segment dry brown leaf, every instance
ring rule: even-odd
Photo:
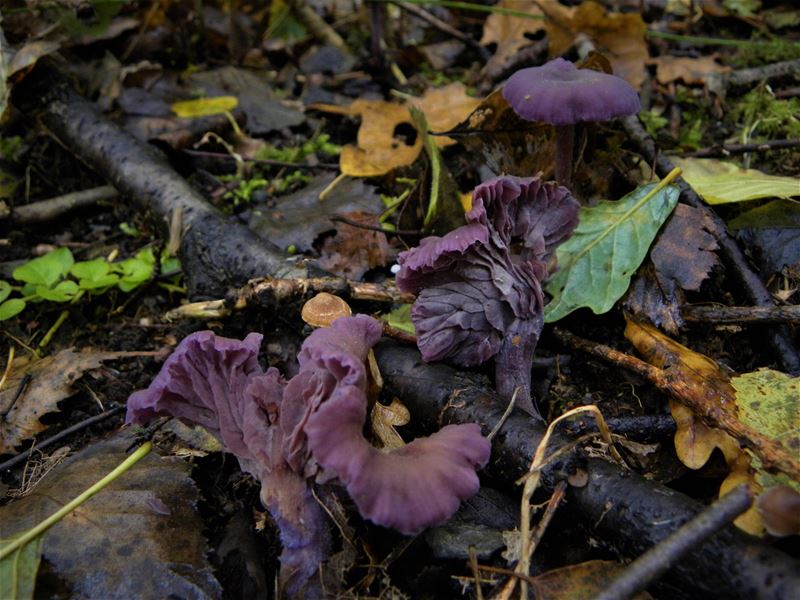
[[[527,36],[542,31],[545,27],[545,19],[533,19],[496,13],[491,13],[484,22],[483,34],[480,43],[484,45],[497,44],[495,52],[484,67],[484,71],[491,71],[496,70],[498,66],[506,62],[524,47],[532,43]],[[543,16],[542,10],[531,0],[502,0],[495,6],[525,12],[532,15]],[[543,0],[542,4],[548,5],[557,4],[556,0]]]
[[[467,119],[449,132],[469,150],[482,156],[490,168],[496,173],[504,173],[520,176],[530,176],[540,171],[546,176],[552,173],[555,149],[554,128],[548,124],[525,121],[518,117],[502,96],[501,90],[496,90],[486,97]]]
[[[535,577],[531,583],[537,600],[570,600],[580,598],[591,598],[601,593],[626,567],[617,562],[600,560],[592,560],[551,570]],[[646,592],[642,592],[634,596],[634,600],[646,600],[652,597]]]
[[[342,106],[326,104],[311,104],[308,108],[325,112],[361,118],[361,123],[357,135],[357,145],[345,145],[340,155],[340,168],[343,174],[355,177],[375,177],[385,175],[394,169],[412,165],[421,152],[423,145],[421,137],[416,135],[413,144],[409,144],[404,140],[395,136],[395,131],[401,124],[413,128],[413,121],[407,107],[394,103],[377,100],[358,99],[348,106]]]
[[[12,452],[19,444],[47,428],[39,419],[44,415],[58,410],[58,402],[67,398],[76,392],[71,386],[88,371],[98,368],[103,361],[126,357],[152,355],[152,352],[76,352],[70,348],[61,351],[55,355],[27,364],[14,368],[0,393],[0,411],[5,417],[0,423],[0,454]],[[23,392],[17,397],[17,392],[22,386]]]
[[[428,88],[421,98],[410,98],[408,103],[423,111],[427,120],[430,131],[439,133],[450,130],[466,118],[481,104],[481,100],[467,95],[467,88],[463,83],[455,82],[440,88]],[[442,148],[457,143],[454,139],[444,136],[436,136],[435,140],[438,147]]]
[[[731,71],[730,67],[722,65],[716,62],[717,55],[702,56],[697,58],[687,57],[680,57],[665,55],[649,60],[650,64],[656,64],[656,80],[663,85],[679,80],[689,85],[696,85],[705,84],[709,74],[716,73],[725,73]]]
[[[625,297],[623,307],[637,318],[641,317],[672,335],[677,334],[684,324],[680,306],[685,302],[685,295],[681,289],[669,279],[665,287],[656,276],[656,272],[651,260],[647,260],[640,268],[631,284]]]
[[[615,74],[626,79],[634,88],[639,89],[646,78],[645,65],[649,58],[645,38],[646,26],[639,13],[607,13],[602,6],[590,0],[585,2],[574,8],[567,8],[557,3],[541,5],[548,17],[546,24],[549,41],[549,51],[551,56],[560,56],[575,44],[577,34],[586,34],[597,50],[606,55],[612,64]]]
[[[388,450],[392,450],[403,447],[405,443],[394,427],[406,425],[410,420],[410,412],[402,403],[399,399],[395,398],[389,406],[376,402],[370,414],[370,418],[373,432],[381,442],[384,449]]]
[[[656,275],[664,288],[667,280],[673,281],[685,290],[697,291],[715,266],[720,263],[715,251],[718,246],[714,235],[715,225],[703,210],[685,205],[679,203],[660,235],[656,244],[651,251],[651,257],[656,270]]]
[[[176,597],[201,599],[221,597],[221,589],[206,558],[207,545],[202,533],[202,524],[196,509],[200,494],[189,475],[190,463],[174,457],[160,457],[152,452],[113,483],[69,514],[44,533],[43,558],[48,562],[52,576],[70,591],[70,596],[91,599],[162,598],[170,594]],[[85,449],[62,463],[41,480],[31,493],[20,499],[0,508],[0,538],[9,538],[33,526],[53,513],[119,465],[126,457],[127,449],[136,443],[135,435],[129,430]]]
[[[320,266],[330,272],[352,280],[359,280],[370,269],[387,265],[393,259],[394,254],[384,233],[357,227],[346,223],[338,222],[336,226],[336,235],[325,239],[322,246],[319,262]],[[343,215],[351,221],[372,227],[381,226],[378,218],[372,214],[361,212],[354,212]]]

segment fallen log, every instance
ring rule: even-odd
[[[703,509],[701,504],[684,495],[605,460],[585,457],[580,451],[574,451],[544,468],[540,485],[549,493],[566,473],[578,465],[589,474],[587,486],[569,488],[566,504],[560,510],[569,510],[570,519],[580,520],[588,535],[622,558],[635,558],[654,546]],[[658,586],[670,598],[696,597],[736,599],[790,600],[800,588],[800,563],[760,540],[728,525],[695,549],[667,573]],[[442,364],[425,364],[415,349],[384,340],[374,349],[387,390],[401,398],[417,421],[425,423],[431,428],[451,423],[478,422],[485,433],[491,431],[504,414],[505,402],[474,378]],[[492,459],[487,469],[489,476],[513,482],[527,472],[530,461],[544,433],[544,426],[515,410],[493,439]],[[551,442],[554,449],[569,443],[570,439],[557,434]]]
[[[61,75],[44,67],[38,67],[14,88],[13,103],[22,111],[39,118],[49,132],[93,170],[102,176],[124,196],[144,209],[152,211],[163,225],[169,222],[174,212],[181,211],[183,236],[179,254],[185,274],[190,297],[196,299],[221,297],[231,287],[242,285],[252,278],[268,275],[281,278],[308,277],[309,270],[301,260],[290,257],[234,219],[226,219],[191,187],[168,163],[165,158],[156,148],[137,139],[110,121],[91,103],[76,93]],[[322,274],[321,270],[312,268],[313,274]]]

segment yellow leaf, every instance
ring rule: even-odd
[[[312,104],[307,108],[355,117],[360,116],[362,121],[357,134],[357,144],[344,146],[340,155],[340,169],[343,174],[355,177],[375,177],[385,175],[394,169],[411,165],[418,158],[424,142],[414,129],[413,122],[408,108],[399,104],[376,100],[358,99],[348,107],[325,104]],[[400,137],[396,137],[396,131],[401,125],[405,125],[415,133],[413,143],[409,143]]]
[[[207,116],[229,112],[238,106],[238,99],[234,96],[218,96],[216,97],[204,98],[193,100],[175,102],[171,106],[172,111],[179,117],[184,118],[194,118]]]
[[[763,198],[788,198],[792,196],[800,196],[800,179],[769,175],[754,169],[745,169],[731,163],[713,159],[683,158],[672,157],[672,162],[683,170],[683,177],[707,203],[712,205],[739,202]]]

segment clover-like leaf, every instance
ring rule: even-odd
[[[24,310],[26,303],[23,299],[13,298],[0,303],[0,321],[7,320],[12,318]]]
[[[39,257],[34,259],[22,265],[14,270],[12,275],[16,280],[32,284],[50,287],[57,282],[66,274],[74,263],[74,259],[71,252],[68,248],[59,248]]]
[[[37,295],[43,299],[55,302],[66,302],[72,300],[78,294],[79,290],[78,284],[70,280],[66,280],[58,283],[55,287],[37,286],[36,291]]]

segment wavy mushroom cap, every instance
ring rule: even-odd
[[[544,122],[556,125],[568,125],[583,121],[601,121],[637,113],[640,109],[640,100],[636,91],[622,78],[593,70],[576,68],[574,64],[561,58],[557,58],[541,66],[523,69],[516,72],[508,79],[503,89],[503,97],[520,117],[527,120]]]

